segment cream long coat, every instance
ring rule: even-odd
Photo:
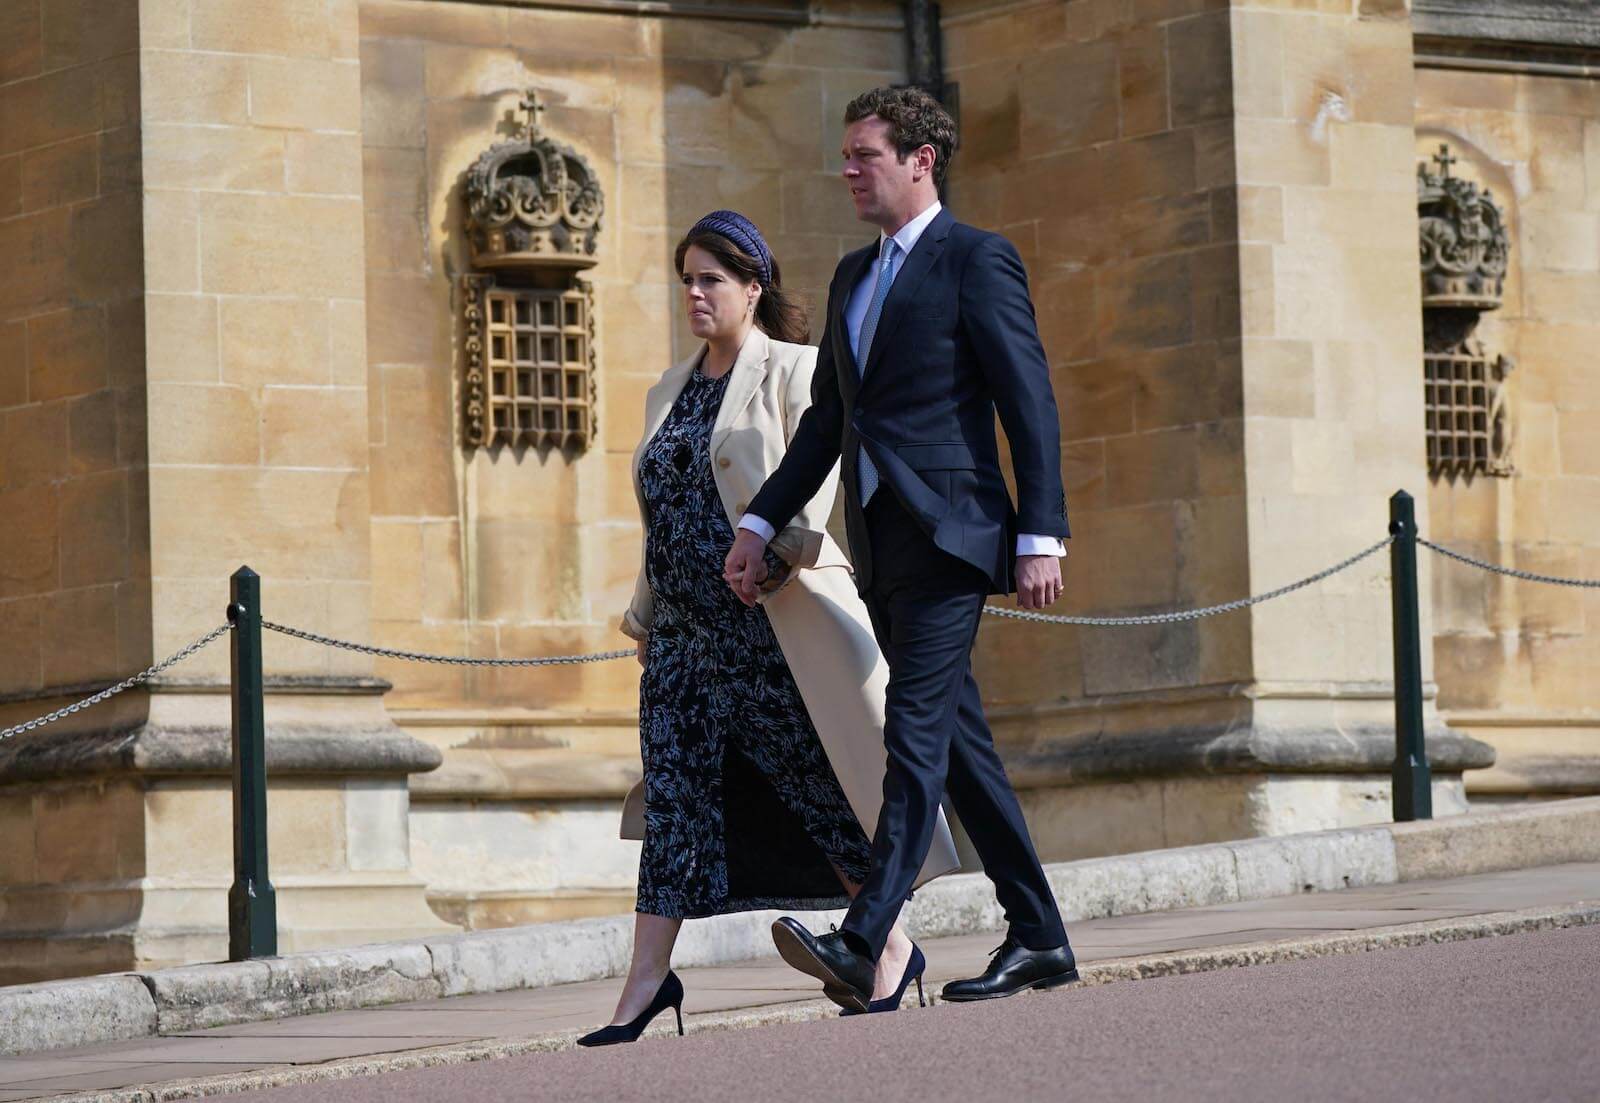
[[[877,645],[866,608],[854,586],[846,556],[826,531],[837,484],[836,475],[772,542],[773,551],[795,568],[785,586],[762,601],[819,738],[852,808],[870,839],[880,811],[886,759],[883,732],[887,665]],[[714,478],[731,525],[736,525],[753,497],[780,462],[800,418],[810,404],[816,348],[772,340],[756,328],[747,338],[733,367],[709,443]],[[643,449],[661,426],[704,353],[703,349],[670,369],[646,395],[645,434],[633,458],[633,480],[643,523],[649,523],[638,474]],[[941,811],[933,843],[916,884],[960,868],[952,837]],[[623,619],[622,631],[634,639],[646,638],[654,615],[651,593],[641,566],[633,600]],[[622,837],[643,837],[643,783],[638,784],[625,800]]]

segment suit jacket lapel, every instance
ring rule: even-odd
[[[943,249],[945,239],[954,220],[946,207],[941,210],[924,232],[903,262],[903,267],[895,278],[883,307],[865,368],[862,373],[863,380],[881,358],[906,310]]]
[[[846,274],[837,294],[830,297],[831,330],[835,336],[834,361],[840,376],[841,392],[850,403],[860,383],[861,375],[846,319],[848,304],[860,282],[867,275],[877,254],[877,242],[854,253],[845,264]]]
[[[766,365],[770,355],[770,339],[760,329],[752,328],[743,345],[730,372],[730,377],[713,428],[710,440],[710,452],[713,458],[731,430],[736,419],[743,413],[759,390],[767,373]]]

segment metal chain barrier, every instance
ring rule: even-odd
[[[1416,542],[1439,554],[1476,568],[1527,581],[1584,588],[1600,588],[1600,581],[1592,580],[1569,579],[1509,568],[1473,558],[1462,553],[1433,543],[1419,536]]]
[[[1030,622],[1101,627],[1154,625],[1185,622],[1238,610],[1278,598],[1314,584],[1354,566],[1392,544],[1396,538],[1392,535],[1328,568],[1272,591],[1212,606],[1154,614],[1120,617],[1066,616],[986,605],[983,611],[991,615]],[[325,646],[386,658],[447,665],[493,667],[539,667],[595,663],[630,657],[636,653],[634,648],[538,658],[476,658],[416,652],[358,644],[263,620],[262,627],[281,634]],[[224,624],[153,666],[87,698],[20,725],[0,729],[0,740],[37,729],[100,703],[146,681],[191,656],[232,629],[232,624]],[[1486,571],[1527,581],[1600,590],[1600,580],[1571,579],[1508,568],[1472,557],[1417,536],[1416,542],[1436,553]]]
[[[1392,544],[1396,538],[1392,535],[1329,568],[1269,592],[1216,605],[1167,613],[1125,617],[1095,617],[1054,615],[1024,610],[985,605],[983,611],[992,615],[1033,622],[1107,627],[1149,625],[1184,622],[1248,607],[1280,597],[1313,584],[1349,568]]]
[[[603,662],[636,655],[636,648],[581,654],[535,658],[475,658],[406,651],[359,644],[328,637],[263,620],[262,627],[281,634],[331,647],[387,658],[450,665],[500,667],[536,667]]]
[[[0,740],[33,730],[100,703],[141,683],[186,659],[232,629],[232,624],[223,624],[168,658],[149,668],[87,698],[22,724],[0,730]]]

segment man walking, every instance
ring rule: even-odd
[[[848,536],[855,572],[890,670],[884,737],[889,760],[870,873],[838,932],[816,936],[788,916],[774,923],[774,939],[786,962],[823,981],[826,994],[845,1007],[867,1010],[877,960],[929,847],[941,796],[947,789],[1009,919],[1008,937],[982,976],[945,985],[944,1000],[990,999],[1078,979],[1059,913],[983,715],[969,657],[987,594],[1016,592],[1023,608],[1044,608],[1059,598],[1067,519],[1060,475],[1057,412],[1020,257],[1005,238],[958,223],[937,200],[956,142],[955,123],[934,98],[917,88],[879,88],[847,106],[843,173],[859,218],[881,228],[878,241],[843,258],[833,277],[814,381],[814,403],[801,420],[781,464],[748,507],[725,564],[725,578],[751,604],[767,574],[761,551],[841,462]],[[1010,445],[1019,501],[1014,509],[1001,473],[994,421],[997,410]]]

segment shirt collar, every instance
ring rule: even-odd
[[[909,255],[924,232],[942,209],[942,204],[936,199],[931,205],[904,225],[893,236],[902,258]],[[884,240],[889,236],[880,232],[879,253],[881,257]]]

